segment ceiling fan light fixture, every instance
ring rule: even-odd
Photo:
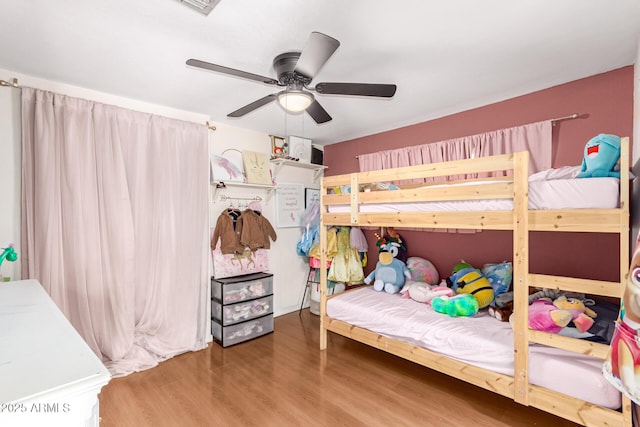
[[[314,95],[308,92],[300,90],[286,90],[278,93],[277,98],[278,104],[286,111],[293,114],[303,113],[314,101]]]

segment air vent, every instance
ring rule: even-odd
[[[221,0],[178,0],[182,3],[204,14],[204,15],[208,15],[213,9]]]

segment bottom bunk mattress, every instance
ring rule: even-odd
[[[401,296],[376,291],[371,287],[363,287],[333,297],[327,301],[327,316],[372,331],[387,337],[404,341],[450,357],[459,361],[505,375],[513,376],[513,332],[508,322],[501,322],[482,311],[473,317],[453,317],[435,312],[432,307]],[[612,409],[618,409],[621,405],[621,394],[602,375],[602,360],[537,344],[529,344],[529,382],[594,404]]]

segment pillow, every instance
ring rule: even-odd
[[[482,273],[487,279],[491,285],[494,291],[494,295],[496,296],[509,291],[511,285],[513,269],[511,262],[505,262],[499,263],[493,263],[485,264],[482,268]]]
[[[564,166],[564,167],[548,169],[533,174],[529,177],[529,181],[540,181],[560,179],[571,179],[575,178],[577,174],[580,170],[581,166]]]

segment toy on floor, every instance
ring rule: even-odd
[[[488,307],[494,299],[494,291],[487,278],[483,276],[480,270],[474,268],[469,264],[464,261],[454,266],[453,273],[450,277],[446,279],[448,285],[458,294],[470,294],[476,298],[480,309]]]
[[[406,266],[405,262],[397,258],[400,253],[404,252],[406,260],[406,249],[399,235],[395,232],[394,236],[383,238],[376,234],[377,240],[376,244],[379,248],[379,260],[376,265],[376,268],[363,280],[367,284],[371,284],[373,280],[373,288],[377,291],[384,291],[391,294],[399,293],[405,283],[405,279],[411,279],[410,271]]]
[[[598,177],[620,177],[619,166],[621,138],[615,135],[604,134],[600,134],[588,141],[584,149],[583,159],[580,172],[576,176],[577,178]]]
[[[430,304],[433,299],[440,296],[453,296],[454,292],[449,288],[445,286],[433,286],[428,284],[428,283],[410,280],[408,279],[400,292],[404,298],[410,298],[418,302],[423,303]]]
[[[479,308],[476,298],[469,294],[460,294],[450,297],[443,296],[434,298],[432,301],[432,306],[436,312],[446,314],[452,317],[461,316],[473,316],[478,312]]]

